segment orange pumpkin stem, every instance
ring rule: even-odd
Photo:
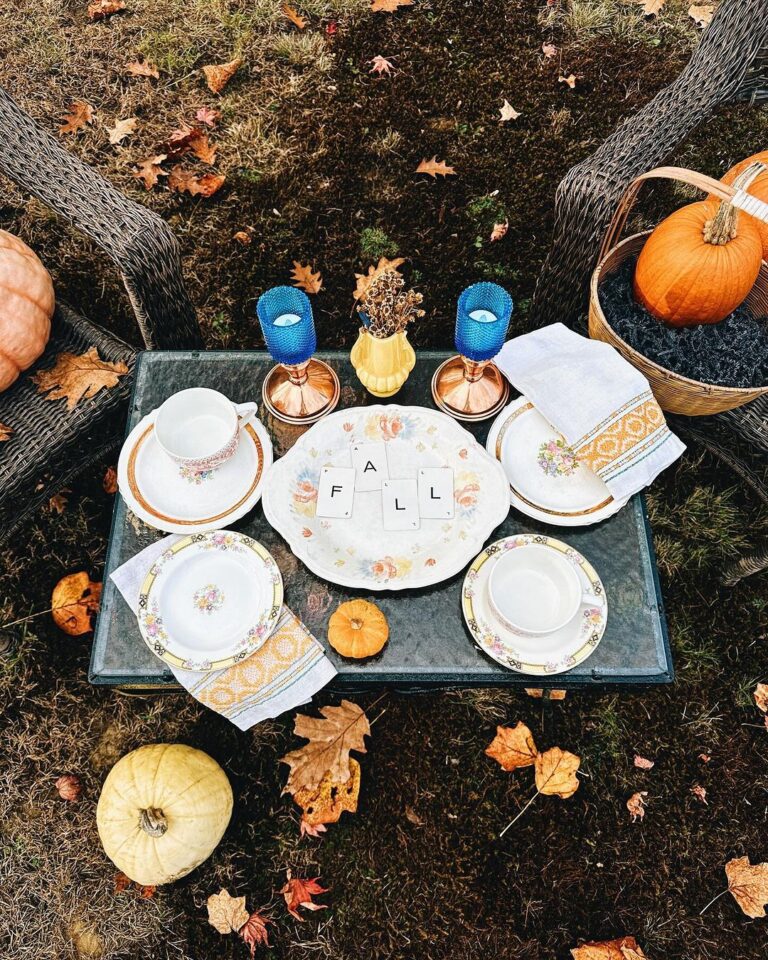
[[[350,623],[353,629],[360,630],[363,626],[363,621],[358,618],[351,618]]]
[[[737,236],[739,212],[729,201],[722,201],[715,216],[704,224],[703,236],[706,243],[714,245],[726,245]],[[734,188],[746,190],[756,177],[766,170],[766,166],[760,162],[756,162],[749,165],[733,182]]]

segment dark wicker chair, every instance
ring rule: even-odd
[[[532,322],[535,327],[558,321],[584,328],[586,324],[589,280],[611,217],[629,183],[638,175],[662,164],[691,131],[722,105],[740,101],[754,104],[768,100],[768,0],[723,0],[688,64],[677,78],[642,109],[622,124],[595,152],[568,172],[557,189],[553,243],[541,272],[532,303]],[[689,439],[702,444],[736,471],[768,506],[768,396],[744,407],[709,418],[673,417],[675,427]],[[768,567],[768,543],[753,556],[743,558],[726,571],[727,583]]]
[[[40,129],[5,92],[0,89],[0,171],[82,230],[108,254],[121,272],[146,348],[187,348],[203,345],[194,310],[183,285],[178,244],[166,223],[156,214],[119,193],[102,176],[63,149],[54,137]],[[65,304],[57,303],[50,341],[42,358],[9,389],[0,395],[0,421],[14,430],[9,441],[0,443],[0,543],[7,539],[22,520],[90,463],[103,459],[118,443],[124,430],[132,376],[122,377],[117,388],[100,390],[92,399],[80,401],[73,410],[67,410],[65,400],[45,401],[29,378],[31,373],[52,367],[58,354],[65,351],[80,354],[94,346],[103,360],[122,361],[132,368],[137,351],[121,340],[85,319]]]

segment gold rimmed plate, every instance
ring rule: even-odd
[[[155,410],[136,425],[123,445],[118,464],[118,483],[120,491],[130,509],[148,525],[167,532],[180,534],[201,533],[229,525],[253,508],[260,498],[265,475],[272,462],[272,445],[267,431],[257,419],[243,427],[236,452],[228,461],[214,469],[196,473],[172,461],[159,446],[154,433]]]
[[[607,486],[585,463],[579,461],[563,437],[535,408],[531,401],[522,396],[510,404],[500,413],[489,432],[486,448],[502,465],[508,480],[512,505],[522,513],[544,523],[560,526],[585,526],[599,522],[616,513],[627,501],[615,501]]]

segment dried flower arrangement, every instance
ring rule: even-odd
[[[378,339],[383,339],[405,330],[409,323],[424,316],[425,311],[418,308],[423,298],[421,294],[413,290],[402,292],[405,280],[395,270],[386,270],[373,280],[360,303],[360,309],[368,317],[367,329],[370,334]]]

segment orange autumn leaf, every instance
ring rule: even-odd
[[[166,153],[169,159],[173,161],[180,158],[191,150],[194,142],[203,135],[201,129],[197,127],[190,127],[185,125],[178,129],[172,131],[162,148]]]
[[[317,881],[319,878],[304,880],[293,878],[290,870],[288,870],[286,883],[281,890],[289,913],[297,920],[304,920],[298,912],[299,907],[312,911],[327,909],[327,905],[314,903],[311,897],[328,892],[328,888],[321,887]]]
[[[497,726],[497,735],[484,752],[497,761],[505,771],[510,771],[535,764],[538,753],[531,731],[524,723],[518,722],[514,728]]]
[[[579,947],[571,949],[572,960],[648,960],[633,936],[626,936],[608,941],[586,943]]]
[[[197,121],[211,128],[215,126],[220,116],[220,111],[204,106],[196,110],[195,118]]]
[[[327,772],[321,782],[316,788],[299,788],[293,795],[293,799],[302,810],[301,834],[317,835],[316,828],[323,825],[338,822],[343,811],[352,813],[356,812],[359,795],[361,776],[360,764],[354,759],[350,758],[351,777],[345,782],[335,782]]]
[[[124,72],[133,76],[143,77],[159,79],[160,74],[156,65],[148,61],[141,62],[139,61],[133,61],[125,64]]]
[[[39,372],[31,377],[39,392],[46,395],[45,400],[67,399],[67,409],[73,409],[81,400],[93,398],[100,390],[114,388],[118,383],[120,378],[129,372],[127,365],[122,361],[114,363],[100,360],[96,347],[92,347],[84,354],[80,355],[64,352],[58,355],[53,368]]]
[[[208,88],[215,94],[221,93],[242,64],[242,59],[237,58],[227,63],[221,64],[214,64],[203,66],[202,69]]]
[[[105,19],[110,16],[126,9],[126,4],[121,0],[96,0],[89,5],[87,10],[88,16],[92,21],[97,21]]]
[[[133,174],[134,178],[142,180],[146,190],[149,190],[158,183],[159,177],[168,176],[168,173],[162,169],[161,165],[167,158],[167,154],[161,154],[149,158],[137,164],[137,168]]]
[[[71,492],[70,490],[66,489],[54,495],[49,500],[49,508],[51,513],[55,512],[60,515],[65,511],[68,500],[65,494]]]
[[[188,193],[192,196],[199,196],[209,197],[215,194],[225,182],[225,175],[208,173],[198,177],[193,171],[186,170],[179,165],[173,167],[170,173],[168,183],[169,189],[173,192]]]
[[[55,782],[55,787],[60,797],[68,802],[76,803],[80,798],[82,794],[82,783],[77,775],[70,774],[59,776]]]
[[[399,272],[399,267],[405,262],[405,258],[397,258],[390,260],[385,257],[381,257],[376,266],[369,266],[367,274],[355,274],[356,281],[356,285],[353,296],[356,301],[364,297],[372,283],[383,273],[389,270]]]
[[[102,485],[105,493],[111,495],[116,493],[118,488],[117,479],[117,472],[115,466],[109,466],[106,471],[103,478]]]
[[[249,947],[251,957],[255,956],[255,948],[260,945],[269,947],[268,934],[266,924],[272,922],[267,918],[263,917],[258,911],[253,911],[243,926],[239,928],[238,934]]]
[[[645,758],[638,754],[635,754],[633,761],[635,767],[647,771],[652,769],[655,765],[655,761]]]
[[[633,824],[638,819],[642,820],[645,815],[645,797],[648,795],[646,790],[634,793],[630,796],[626,803],[627,808],[632,817]]]
[[[728,881],[728,889],[733,895],[742,911],[751,918],[760,918],[766,916],[765,907],[768,902],[768,863],[750,864],[748,856],[731,859],[726,865],[725,870]]]
[[[697,26],[702,27],[708,26],[712,20],[714,13],[714,4],[693,4],[689,6],[688,14],[695,22]]]
[[[297,261],[293,261],[292,281],[294,286],[298,287],[311,294],[319,293],[322,287],[322,277],[319,271],[313,273],[311,265],[303,265]]]
[[[109,142],[113,145],[118,145],[127,137],[134,133],[138,122],[137,118],[133,117],[116,121],[114,127],[108,129]]]
[[[563,751],[558,747],[554,747],[538,755],[535,760],[535,781],[538,792],[547,795],[556,795],[564,799],[573,795],[578,788],[579,782],[575,774],[580,764],[580,757],[567,751]]]
[[[62,119],[66,122],[59,126],[59,135],[74,134],[85,128],[85,125],[93,123],[94,112],[93,108],[87,103],[82,101],[73,101],[69,108],[68,112],[62,115]]]
[[[307,25],[307,20],[299,14],[297,10],[294,7],[287,3],[283,3],[281,9],[286,18],[290,20],[299,30],[303,30]]]
[[[201,133],[198,137],[194,138],[190,143],[191,153],[207,165],[212,165],[215,161],[217,150],[217,146],[209,143],[207,133]]]
[[[208,921],[218,932],[225,935],[231,932],[237,932],[250,918],[248,912],[245,908],[245,896],[235,898],[231,896],[226,889],[222,889],[218,894],[214,894],[208,897],[207,902]]]
[[[120,871],[115,874],[113,890],[116,895],[124,891],[130,887],[132,883],[131,879],[124,873]]]
[[[239,243],[244,246],[250,245],[252,241],[252,237],[250,233],[246,231],[242,230],[243,231],[238,231],[233,234],[233,239]]]
[[[79,572],[63,577],[54,587],[51,600],[51,611],[53,619],[57,626],[70,636],[79,636],[92,630],[92,615],[98,611],[102,587],[101,583],[91,581],[87,573]]]
[[[6,424],[0,423],[0,442],[9,440],[14,432],[12,428]]]
[[[567,85],[570,89],[574,89],[576,86],[576,81],[577,79],[575,75],[571,73],[568,77],[561,75],[558,77],[558,81]]]
[[[395,12],[398,8],[406,6],[412,6],[415,0],[372,0],[371,7],[371,12]]]
[[[507,219],[502,223],[494,223],[494,225],[490,237],[490,242],[496,242],[504,238],[507,234],[509,225]]]
[[[380,76],[385,75],[390,76],[394,67],[393,63],[382,55],[376,55],[368,62],[372,64],[369,73],[375,73]]]
[[[756,705],[763,713],[768,712],[768,684],[764,683],[757,683],[753,694]]]
[[[455,175],[455,170],[443,161],[438,161],[436,154],[431,160],[423,159],[416,169],[415,173],[424,173],[429,175],[436,179],[438,175],[445,177],[449,175]]]

